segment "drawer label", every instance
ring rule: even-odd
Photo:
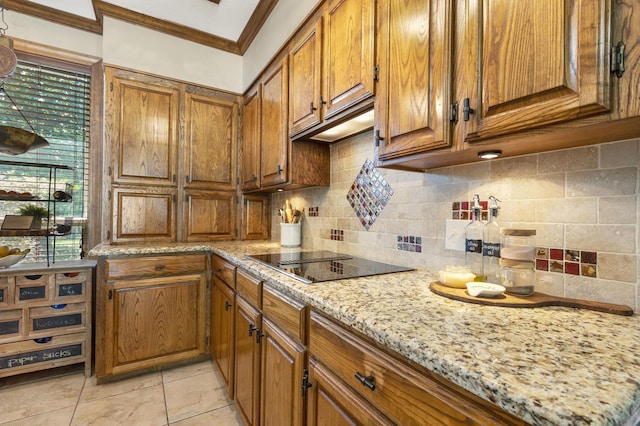
[[[0,335],[11,334],[15,334],[19,332],[19,320],[15,320],[13,321],[1,322],[0,325]]]
[[[4,369],[20,367],[36,363],[59,359],[67,358],[82,355],[82,344],[74,344],[61,347],[46,349],[2,357],[0,359],[0,369]]]
[[[19,294],[19,300],[45,299],[46,295],[46,286],[39,286],[37,287],[21,287]]]
[[[74,314],[63,315],[41,318],[33,319],[33,330],[42,330],[56,328],[73,326],[82,324],[82,313],[76,313]]]
[[[81,283],[77,283],[75,284],[64,284],[59,286],[58,295],[60,297],[69,296],[82,295],[83,284]]]

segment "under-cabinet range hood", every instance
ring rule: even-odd
[[[309,284],[316,282],[320,282],[362,277],[415,270],[411,268],[384,263],[328,251],[313,251],[307,252],[296,251],[261,254],[244,256],[249,259],[254,260],[270,268],[304,283]]]
[[[340,124],[334,126],[324,131],[309,137],[309,140],[324,142],[336,142],[338,141],[372,128],[374,123],[374,111],[371,110],[362,114],[352,118]]]

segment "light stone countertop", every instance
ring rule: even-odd
[[[310,305],[417,363],[530,423],[538,425],[636,425],[640,419],[640,316],[626,317],[586,310],[556,307],[523,309],[476,305],[453,300],[431,293],[429,283],[437,279],[436,275],[424,270],[310,284],[304,284],[248,259],[244,255],[281,251],[279,244],[272,242],[218,242],[203,244],[179,244],[164,246],[99,246],[90,252],[91,256],[155,254],[174,252],[211,251],[251,272],[276,288]]]

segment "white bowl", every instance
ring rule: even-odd
[[[490,298],[499,296],[506,290],[504,286],[492,283],[480,282],[467,282],[466,285],[468,294],[474,297],[486,297]]]
[[[475,279],[475,275],[468,269],[469,268],[448,266],[443,270],[439,271],[439,280],[443,285],[456,288],[465,288],[466,283]]]
[[[0,268],[6,268],[14,265],[23,260],[27,253],[24,253],[20,254],[14,254],[5,256],[1,258],[0,259]]]

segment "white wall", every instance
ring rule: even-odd
[[[103,58],[105,63],[147,72],[237,93],[242,93],[243,89],[242,80],[242,57],[237,55],[215,49],[131,24],[105,17],[103,28]]]
[[[102,57],[102,37],[97,34],[75,29],[36,18],[10,11],[5,11],[5,20],[9,27],[6,33],[8,37],[32,42],[67,50],[78,53],[98,57]]]
[[[246,52],[243,58],[243,88],[246,90],[253,81],[260,73],[301,23],[315,8],[322,0],[280,0],[273,10],[262,28]]]

